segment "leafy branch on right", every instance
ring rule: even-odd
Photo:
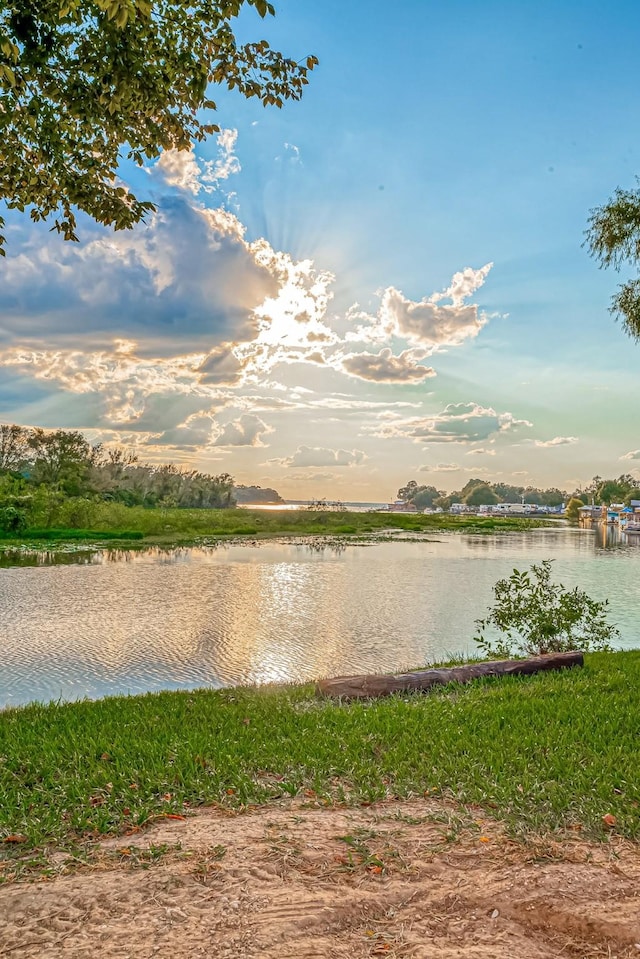
[[[585,242],[590,254],[605,268],[613,266],[618,272],[623,266],[640,267],[640,189],[628,190],[618,188],[606,204],[591,211]],[[610,311],[616,319],[620,319],[624,330],[634,339],[640,340],[640,276],[629,280],[620,285],[611,302]]]

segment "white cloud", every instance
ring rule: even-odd
[[[284,148],[289,152],[291,161],[296,163],[300,163],[301,161],[300,149],[294,144],[285,141]]]
[[[414,302],[404,297],[402,293],[391,287],[384,291],[381,304],[380,313],[384,328],[391,334],[398,335],[435,350],[442,347],[459,345],[466,339],[476,336],[487,320],[480,316],[476,305],[457,306],[451,305],[440,306],[428,300]]]
[[[395,383],[421,382],[428,378],[436,375],[432,368],[423,366],[418,363],[427,355],[425,350],[407,350],[395,356],[388,347],[376,354],[365,352],[349,354],[340,358],[340,367],[350,375],[365,380],[378,382]]]
[[[219,157],[213,161],[204,161],[205,171],[204,180],[216,183],[241,171],[240,161],[234,154],[238,133],[237,129],[222,129],[217,137],[217,141],[219,149]]]
[[[83,244],[61,243],[59,239],[42,237],[42,242],[33,242],[7,262],[0,291],[0,307],[5,335],[23,343],[30,339],[78,344],[78,335],[89,348],[117,337],[137,339],[143,352],[157,352],[161,343],[167,351],[177,347],[182,352],[196,347],[206,353],[220,343],[255,339],[262,322],[255,313],[269,297],[277,297],[281,279],[272,273],[263,257],[260,262],[243,237],[244,229],[235,216],[222,210],[197,210],[181,198],[169,198],[150,222],[129,233],[110,234],[99,229]]]
[[[640,451],[639,449],[633,450],[619,457],[620,460],[640,460]]]
[[[194,452],[199,451],[211,445],[217,432],[211,415],[204,415],[200,413],[196,413],[174,427],[153,438],[153,446],[172,446],[180,450]]]
[[[212,194],[222,181],[241,171],[240,161],[234,153],[237,139],[238,131],[234,129],[222,129],[217,137],[218,157],[212,160],[202,160],[196,157],[193,147],[187,150],[164,150],[155,164],[149,171],[155,176],[160,176],[166,184],[196,195],[202,191]]]
[[[188,150],[179,150],[175,149],[163,151],[153,169],[161,176],[166,184],[191,193],[197,195],[204,186],[201,182],[202,170],[192,148]]]
[[[502,433],[519,426],[530,427],[532,424],[525,420],[518,420],[509,412],[498,413],[491,408],[484,408],[474,403],[449,404],[440,414],[427,417],[418,417],[386,424],[373,429],[374,435],[384,438],[405,437],[419,443],[428,442],[441,442],[472,443],[485,440],[495,434]]]
[[[276,296],[267,297],[254,313],[261,322],[259,342],[272,347],[301,347],[316,350],[320,344],[328,345],[337,342],[337,335],[323,321],[333,294],[330,288],[336,278],[330,272],[316,270],[311,260],[294,261],[288,254],[274,250],[263,238],[253,243],[250,248],[257,264],[263,266],[278,283]]]
[[[234,447],[241,446],[262,447],[266,445],[262,441],[262,436],[273,432],[273,429],[263,422],[258,416],[250,414],[242,414],[239,418],[224,425],[221,429],[213,444],[215,446],[230,446]]]
[[[494,263],[489,263],[478,270],[468,267],[454,274],[450,286],[443,292],[432,296],[432,301],[436,302],[450,297],[453,306],[459,306],[483,285]]]
[[[147,397],[160,394],[165,396],[179,394],[191,397],[205,397],[209,403],[216,392],[201,383],[202,379],[199,370],[205,358],[202,354],[187,354],[182,356],[143,358],[136,355],[136,344],[131,341],[120,340],[113,343],[111,350],[84,352],[77,350],[38,350],[16,347],[0,351],[0,367],[14,368],[24,373],[30,373],[34,379],[53,383],[71,393],[80,394],[97,393],[103,401],[105,419],[113,423],[130,423],[139,419],[145,410]]]
[[[280,465],[295,468],[320,467],[347,467],[363,463],[367,457],[362,450],[348,450],[317,447],[300,446],[291,456],[273,461]]]
[[[496,456],[496,449],[477,448],[467,452],[465,455],[470,456],[483,455]]]
[[[208,384],[233,386],[240,382],[244,367],[231,346],[226,345],[208,354],[198,368],[201,383]]]
[[[493,264],[489,263],[476,271],[469,267],[455,274],[448,289],[417,301],[410,300],[402,292],[391,286],[382,291],[380,307],[375,317],[360,310],[356,303],[348,312],[347,318],[350,322],[359,324],[354,331],[346,334],[346,341],[383,342],[391,336],[401,337],[427,349],[427,355],[447,347],[459,345],[467,339],[475,337],[489,319],[485,314],[480,314],[477,305],[464,303],[483,284]],[[450,304],[441,305],[441,300],[449,298]]]
[[[557,436],[547,441],[535,440],[535,446],[541,448],[550,448],[565,445],[573,445],[579,442],[578,437],[568,436],[565,437],[561,436]]]

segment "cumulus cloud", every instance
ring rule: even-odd
[[[495,434],[505,432],[519,426],[530,427],[532,424],[525,420],[518,420],[509,412],[498,413],[491,408],[485,408],[473,403],[449,404],[440,414],[428,417],[418,417],[386,424],[374,430],[375,435],[383,438],[406,437],[418,443],[429,442],[442,442],[471,443],[485,440]]]
[[[618,458],[621,460],[640,460],[640,450],[632,450]]]
[[[348,450],[317,447],[300,446],[291,456],[273,461],[280,465],[295,468],[320,467],[347,467],[361,464],[366,460],[366,454],[360,450]]]
[[[469,267],[455,274],[448,289],[414,302],[394,287],[390,286],[382,291],[380,306],[376,317],[361,311],[356,304],[349,312],[348,320],[359,324],[354,331],[348,333],[346,339],[374,342],[381,342],[392,336],[402,337],[426,349],[427,355],[446,347],[459,345],[468,339],[476,336],[489,319],[486,315],[480,313],[477,305],[464,302],[482,286],[493,264],[489,263],[476,271]],[[451,304],[441,304],[444,299],[451,299]]]
[[[62,365],[68,361],[69,345],[81,339],[88,358],[75,357],[77,365],[92,366],[98,352],[109,354],[115,339],[136,339],[138,356],[152,359],[163,354],[201,353],[200,383],[233,388],[248,380],[261,381],[278,362],[325,363],[324,349],[336,341],[337,336],[324,321],[334,276],[314,269],[312,261],[295,261],[289,254],[275,250],[263,239],[247,244],[243,226],[235,215],[223,209],[196,208],[181,199],[169,198],[149,224],[128,235],[98,232],[83,245],[57,243],[54,256],[50,237],[40,243],[33,241],[17,256],[8,261],[0,293],[0,309],[3,319],[0,341],[21,343],[21,349],[36,349],[39,361],[50,365],[48,354],[63,352]],[[64,375],[57,381],[67,389]]]
[[[407,350],[395,356],[390,348],[385,348],[376,354],[365,352],[348,354],[340,359],[340,367],[349,374],[358,378],[377,382],[396,383],[421,382],[428,378],[436,375],[432,368],[420,365],[419,361],[427,355],[424,350]]]
[[[262,441],[262,436],[273,432],[272,428],[266,424],[257,415],[243,414],[237,419],[229,422],[223,426],[213,443],[214,446],[226,446],[237,447],[241,446],[262,447],[266,445]]]
[[[557,436],[547,441],[535,440],[535,446],[541,448],[550,448],[565,445],[573,445],[579,442],[578,437],[568,436],[565,437],[561,436]]]
[[[139,419],[146,407],[147,397],[160,394],[166,396],[180,394],[191,398],[204,397],[208,403],[215,394],[202,380],[199,370],[206,358],[201,354],[190,354],[168,357],[142,358],[136,354],[136,343],[126,340],[114,341],[112,349],[87,352],[76,350],[37,350],[17,347],[0,351],[0,367],[13,368],[23,373],[30,373],[35,380],[47,381],[75,394],[98,394],[104,403],[105,419],[115,423],[129,423]]]
[[[78,334],[90,346],[116,337],[133,338],[155,352],[163,342],[169,351],[178,344],[182,350],[196,344],[208,350],[224,342],[255,339],[260,324],[255,311],[269,298],[277,297],[280,281],[244,240],[244,228],[233,215],[221,210],[200,211],[179,198],[168,198],[147,226],[140,226],[132,234],[100,232],[83,245],[63,244],[57,239],[33,240],[19,255],[8,260],[0,289],[0,306],[5,334],[21,341],[33,339],[77,342]]]
[[[180,151],[175,149],[163,151],[154,168],[157,174],[161,176],[166,184],[189,192],[195,195],[199,193],[203,186],[200,179],[202,171],[192,149]]]
[[[455,346],[461,344],[465,339],[476,336],[486,321],[479,316],[477,305],[468,305],[459,307],[434,304],[428,301],[412,302],[396,289],[390,288],[384,292],[381,305],[381,314],[385,327],[390,332],[434,349],[446,346]]]
[[[211,445],[213,440],[217,433],[212,416],[198,413],[188,417],[184,422],[164,431],[159,435],[153,437],[153,445],[160,446],[172,446],[178,449],[190,452],[195,452]]]
[[[274,250],[263,238],[252,243],[250,248],[257,264],[262,265],[277,282],[276,295],[267,297],[261,305],[256,308],[255,315],[262,321],[259,340],[268,346],[305,347],[317,348],[318,344],[331,344],[337,342],[337,334],[323,322],[332,296],[331,286],[335,278],[329,271],[318,271],[311,260],[294,261],[288,254]]]
[[[460,306],[483,285],[494,263],[489,263],[478,270],[468,267],[454,274],[450,285],[443,293],[434,294],[431,299],[435,302],[445,299],[450,298],[453,306]]]
[[[242,362],[237,357],[232,347],[227,344],[220,348],[209,353],[198,368],[201,383],[206,384],[224,385],[233,386],[240,381],[244,367]]]
[[[439,463],[432,467],[423,468],[433,472],[456,472],[461,470],[461,468],[458,464],[452,463]]]
[[[188,150],[164,150],[159,159],[149,171],[155,176],[160,178],[168,185],[198,195],[201,191],[212,194],[221,181],[241,171],[240,162],[235,152],[238,131],[234,129],[222,129],[217,137],[218,155],[214,160],[202,160],[197,158],[192,147]]]
[[[240,161],[234,153],[236,145],[238,133],[237,129],[222,129],[217,137],[219,152],[218,158],[212,161],[204,161],[205,173],[203,179],[217,182],[241,171]]]
[[[496,456],[496,449],[477,448],[467,452],[465,455],[470,456],[483,455]]]

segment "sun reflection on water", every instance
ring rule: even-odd
[[[596,599],[608,596],[625,645],[636,643],[637,613],[634,603],[638,549],[602,549],[595,538],[568,530],[522,537],[467,537],[442,535],[437,542],[380,543],[363,548],[347,547],[342,552],[285,543],[174,550],[107,551],[75,564],[34,565],[0,569],[0,641],[4,666],[0,674],[0,706],[38,699],[67,699],[152,690],[299,681],[346,673],[402,670],[473,649],[474,622],[491,602],[493,584],[512,569],[554,555],[557,578],[568,586],[579,585]]]

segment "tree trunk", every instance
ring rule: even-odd
[[[509,675],[527,675],[548,670],[555,670],[583,665],[583,654],[579,652],[562,652],[520,660],[491,661],[448,668],[437,668],[396,675],[362,675],[339,677],[318,681],[316,691],[322,695],[351,699],[380,697],[394,693],[425,690],[437,685],[445,685],[452,682],[466,683],[478,678]]]

